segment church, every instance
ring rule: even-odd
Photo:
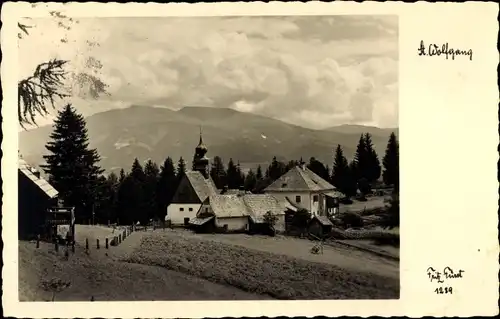
[[[203,141],[201,131],[200,134],[199,144],[195,149],[195,153],[193,161],[193,170],[185,173],[180,182],[170,204],[167,208],[167,214],[164,221],[169,222],[174,226],[188,225],[190,221],[195,218],[197,213],[205,200],[209,197],[220,193],[214,183],[209,174],[209,160],[206,156],[208,150]]]

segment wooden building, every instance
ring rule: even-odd
[[[58,206],[58,191],[44,179],[40,176],[40,172],[35,169],[20,157],[18,169],[18,233],[19,239],[32,239],[46,231],[45,227],[47,220],[47,213],[50,208]]]

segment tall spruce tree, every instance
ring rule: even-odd
[[[82,115],[78,114],[74,108],[68,104],[63,110],[59,111],[53,127],[54,129],[50,137],[51,140],[46,144],[46,148],[51,154],[43,156],[47,164],[41,166],[44,171],[49,177],[49,181],[59,192],[60,196],[64,201],[66,205],[75,206],[75,218],[78,223],[87,222],[91,219],[95,203],[96,203],[100,184],[99,176],[104,172],[97,164],[100,160],[97,150],[89,148],[88,133],[86,127],[86,123]]]
[[[228,163],[228,164],[228,166],[226,175],[227,177],[227,184],[228,188],[233,189],[237,189],[240,187],[241,183],[241,175],[239,171],[238,172],[238,168],[233,161],[231,157]]]
[[[239,188],[244,187],[245,178],[245,174],[241,167],[239,160],[237,163],[237,170],[239,178],[238,182],[239,184]]]
[[[186,164],[184,159],[182,158],[184,157],[180,157],[180,158],[177,164],[176,174],[179,182],[185,174],[186,172]]]
[[[373,146],[373,143],[371,138],[371,134],[366,133],[364,137],[365,148],[366,162],[366,171],[364,176],[370,184],[372,184],[377,181],[380,177],[381,173],[381,167],[379,159],[377,154]]]
[[[282,162],[277,160],[276,156],[274,156],[270,165],[268,169],[268,176],[271,181],[275,181],[276,180],[284,174],[286,169],[286,165]]]
[[[245,178],[244,185],[245,190],[253,192],[256,186],[257,182],[256,174],[254,173],[252,169],[250,169],[247,174]]]
[[[383,172],[383,180],[386,185],[390,185],[394,186],[395,191],[399,191],[399,143],[394,133],[391,133],[383,160],[384,171]]]
[[[218,189],[222,189],[227,184],[226,179],[226,173],[223,161],[219,156],[215,156],[211,165],[210,174],[211,177],[214,182],[214,183]]]
[[[262,180],[263,178],[262,168],[261,165],[258,165],[256,173],[256,177],[257,181]]]
[[[360,137],[351,167],[352,175],[353,173],[357,182],[361,178],[365,177],[367,169],[368,163],[367,165],[366,146],[363,133]]]
[[[158,213],[160,217],[163,221],[167,211],[167,206],[169,205],[177,187],[177,179],[174,165],[173,160],[169,157],[167,157],[164,162],[160,169],[160,173],[158,185],[157,196]]]
[[[339,191],[343,193],[347,196],[352,196],[352,187],[350,187],[354,181],[352,181],[352,177],[350,173],[349,164],[345,156],[344,157],[342,146],[338,145],[335,151],[334,161],[333,166],[331,179],[333,184]]]
[[[124,169],[122,169],[124,168],[120,169],[118,180],[118,183],[122,183],[126,176]]]
[[[137,158],[135,158],[130,172],[129,177],[131,183],[131,187],[134,192],[130,199],[132,201],[132,205],[135,209],[131,213],[134,222],[138,221],[142,224],[146,224],[148,220],[147,211],[147,206],[146,183],[146,176],[144,170],[142,166]]]
[[[159,176],[159,169],[156,163],[155,164],[152,160],[148,160],[144,167],[145,180],[144,189],[144,193],[146,209],[145,213],[146,213],[148,220],[157,218],[158,209],[157,202],[157,191]]]

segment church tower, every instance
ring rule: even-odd
[[[195,148],[195,152],[193,162],[193,169],[194,171],[198,171],[207,179],[209,175],[208,171],[209,159],[205,156],[208,151],[207,147],[203,144],[202,133],[200,127],[200,134],[199,143],[197,147]]]

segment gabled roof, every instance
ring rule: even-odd
[[[219,193],[213,181],[210,177],[207,180],[199,171],[189,171],[185,173],[187,178],[195,191],[197,196],[202,202],[208,197]]]
[[[208,200],[214,214],[218,217],[240,217],[248,215],[247,209],[243,200],[243,196],[233,195],[213,195],[215,196],[210,196]]]
[[[18,166],[18,170],[26,177],[30,180],[36,185],[50,198],[54,198],[58,195],[58,191],[44,179],[35,175],[36,170],[32,167],[25,161],[23,159],[19,158]]]
[[[222,218],[227,217],[243,217],[248,216],[255,222],[262,222],[265,214],[269,211],[273,214],[278,215],[284,214],[285,207],[280,204],[276,198],[271,195],[265,194],[226,195],[214,195],[209,197],[204,203],[209,203],[216,217]]]
[[[280,192],[295,191],[330,191],[335,190],[335,187],[325,180],[316,174],[306,167],[295,166],[286,173],[279,178],[263,191],[276,191]]]
[[[247,207],[249,213],[249,217],[255,222],[263,222],[263,218],[266,213],[270,212],[274,215],[284,215],[285,207],[279,203],[277,199],[271,195],[265,194],[248,194],[243,196],[242,195],[244,203]]]

